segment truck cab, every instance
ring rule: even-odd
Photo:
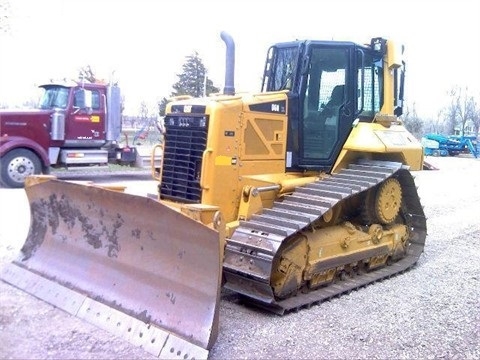
[[[121,102],[119,87],[104,84],[88,83],[72,81],[49,82],[39,87],[43,89],[43,94],[36,109],[20,110],[0,110],[0,157],[1,161],[0,180],[3,185],[10,187],[23,187],[26,176],[49,172],[49,167],[74,167],[107,164],[111,155],[115,156],[116,141],[121,134]]]

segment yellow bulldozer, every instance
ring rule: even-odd
[[[294,41],[275,44],[268,49],[261,90],[257,93],[236,93],[234,85],[235,43],[226,32],[220,35],[226,46],[226,73],[223,93],[201,98],[183,97],[172,99],[166,109],[162,166],[153,173],[158,179],[158,199],[135,196],[104,187],[73,183],[40,176],[29,178],[26,189],[31,209],[31,227],[20,256],[2,271],[2,279],[68,312],[121,336],[162,358],[206,358],[217,337],[219,320],[218,311],[223,287],[238,294],[244,301],[281,315],[290,311],[302,309],[412,268],[423,251],[426,235],[426,220],[411,171],[422,170],[423,147],[406,129],[401,121],[405,73],[402,48],[390,40],[375,38],[368,44],[339,41]]]

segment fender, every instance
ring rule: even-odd
[[[2,136],[0,139],[0,157],[2,157],[8,152],[13,149],[18,148],[24,148],[28,149],[32,151],[38,155],[41,161],[44,168],[49,168],[50,164],[49,156],[47,151],[37,143],[28,138],[19,136]]]

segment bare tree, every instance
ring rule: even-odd
[[[434,122],[434,131],[432,132],[439,133],[446,133],[447,131],[447,126],[445,120],[445,111],[442,109],[441,109],[437,112],[437,116],[435,121]]]
[[[458,96],[459,88],[457,87],[449,89],[448,94],[450,98],[450,104],[446,107],[444,112],[446,129],[445,129],[448,134],[455,134],[455,128],[457,124],[458,111],[459,103],[459,94]]]
[[[474,106],[475,101],[474,101],[473,97],[468,94],[468,87],[463,88],[465,89],[460,88],[457,100],[458,105],[457,110],[458,108],[458,118],[460,125],[460,135],[465,135],[466,126],[468,120],[472,119],[475,111]]]
[[[148,121],[149,111],[147,103],[144,101],[142,101],[140,105],[140,116],[142,124],[147,122]]]
[[[90,65],[86,65],[86,66],[80,68],[79,71],[78,77],[80,81],[84,81],[85,80],[92,83],[95,83],[97,80],[95,72]]]
[[[467,86],[463,88],[456,86],[451,89],[448,93],[450,97],[450,103],[445,112],[446,117],[445,117],[447,125],[447,133],[450,134],[458,133],[463,136],[468,132],[470,125],[472,125],[475,133],[477,134],[480,126],[479,114],[480,110],[476,100],[472,95],[470,95]]]
[[[469,105],[470,113],[470,119],[472,123],[474,131],[474,132],[477,136],[479,135],[480,127],[480,107],[475,98],[471,97]]]
[[[10,1],[8,0],[0,0],[0,33],[9,33],[10,31],[10,16],[11,10]]]
[[[411,111],[408,105],[406,106],[405,111],[403,115],[403,121],[405,125],[405,126],[416,138],[420,138],[423,134],[423,121],[418,117],[415,106],[414,102]]]

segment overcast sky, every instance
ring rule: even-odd
[[[108,79],[113,71],[126,97],[126,113],[139,113],[140,101],[145,101],[153,107],[160,98],[169,96],[185,61],[185,57],[197,51],[202,59],[214,84],[223,90],[225,67],[225,46],[219,35],[222,30],[231,34],[236,44],[235,86],[237,91],[259,91],[266,53],[270,44],[297,39],[333,40],[350,40],[361,43],[369,42],[372,37],[383,36],[404,44],[406,48],[407,76],[406,96],[408,103],[415,103],[420,116],[435,117],[439,110],[446,105],[448,90],[456,85],[469,88],[470,93],[480,99],[480,21],[475,0],[406,0],[402,1],[344,0],[195,0],[10,0],[10,33],[0,35],[0,103],[19,103],[35,95],[35,86],[52,78],[77,78],[78,68],[88,64],[93,67],[98,77]]]

